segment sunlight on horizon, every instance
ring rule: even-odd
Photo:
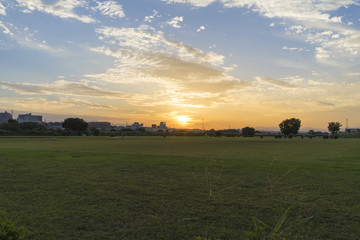
[[[189,123],[192,119],[190,117],[186,116],[177,116],[177,120],[183,125],[185,125]]]

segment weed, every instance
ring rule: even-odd
[[[18,227],[12,220],[8,219],[5,213],[4,212],[0,212],[0,240],[19,240],[24,238],[23,229],[23,227]]]

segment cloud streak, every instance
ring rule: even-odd
[[[0,15],[4,15],[5,17],[6,13],[6,8],[0,1]]]
[[[181,15],[180,17],[179,16],[172,18],[172,20],[166,23],[174,28],[180,28],[182,27],[178,24],[181,22],[183,22],[183,18]]]
[[[86,4],[86,2],[81,0],[59,0],[52,4],[47,4],[40,0],[15,0],[24,8],[25,8],[24,12],[30,13],[36,11],[47,13],[60,18],[67,19],[75,19],[85,23],[93,23],[97,21],[89,16],[76,14],[75,9],[79,7],[84,7]]]
[[[112,18],[121,18],[125,17],[125,14],[121,5],[118,5],[118,3],[114,1],[109,1],[101,2],[97,1],[98,6],[93,9],[95,9],[100,11],[102,15],[108,16]]]
[[[20,94],[39,95],[50,95],[54,94],[69,95],[78,96],[101,97],[105,98],[126,99],[132,96],[131,95],[123,92],[119,92],[107,90],[104,90],[100,88],[88,85],[84,83],[70,82],[62,80],[56,82],[53,84],[40,84],[24,83],[20,83],[0,82],[0,86],[1,88],[14,91]]]
[[[267,77],[256,77],[257,82],[258,81],[263,82],[280,87],[287,88],[297,88],[297,86],[293,84],[283,81]]]

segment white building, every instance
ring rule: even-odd
[[[30,112],[29,114],[19,114],[18,118],[17,119],[18,123],[31,122],[42,123],[42,116],[34,115],[33,116]]]
[[[8,121],[8,120],[12,119],[12,115],[9,113],[5,111],[4,113],[0,113],[0,123],[7,123]]]

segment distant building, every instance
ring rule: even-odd
[[[106,131],[110,131],[111,129],[111,123],[109,122],[88,122],[88,126],[89,130],[91,128],[96,128],[97,130]]]
[[[158,128],[162,130],[166,130],[167,129],[166,122],[160,122],[160,124]]]
[[[19,114],[18,118],[17,119],[17,120],[19,123],[30,122],[40,123],[41,125],[42,121],[42,116],[34,115],[33,116],[30,112],[29,114]]]
[[[134,130],[138,129],[139,128],[143,127],[143,123],[135,122],[130,126],[127,126]]]
[[[47,128],[49,129],[58,130],[56,129],[64,130],[64,128],[62,126],[62,122],[48,122],[50,123],[46,123]]]
[[[12,115],[9,113],[5,111],[4,113],[0,113],[0,123],[7,123],[8,121],[8,120],[12,119]]]
[[[347,128],[346,127],[345,132],[352,133],[359,133],[360,131],[360,129],[358,128]]]

